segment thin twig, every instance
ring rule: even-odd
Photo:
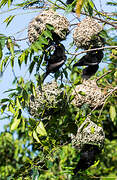
[[[103,105],[100,111],[100,113],[98,119],[99,119],[102,113],[102,111],[108,99],[113,92],[117,90],[117,87],[116,87],[113,89],[112,90],[110,93],[109,92],[105,98],[105,100]]]
[[[103,47],[91,49],[85,50],[78,53],[67,53],[71,55],[76,55],[76,56],[81,54],[93,51],[101,50],[106,49],[116,49],[117,47],[117,46],[105,46],[107,47]]]
[[[96,83],[98,81],[113,71],[111,70],[109,70],[109,71],[105,73],[101,76],[96,79]]]
[[[22,41],[28,39],[28,37],[24,38],[18,39],[15,39],[15,41]]]

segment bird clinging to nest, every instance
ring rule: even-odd
[[[60,44],[55,44],[54,46],[54,50],[53,54],[52,54],[49,56],[45,55],[45,61],[47,62],[46,71],[43,76],[43,83],[45,79],[50,73],[54,73],[56,72],[62,67],[65,62],[67,58],[65,54],[65,49],[64,45],[59,43]]]

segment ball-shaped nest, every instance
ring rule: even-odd
[[[87,117],[83,123],[82,123],[80,127],[79,126],[77,132],[76,136],[72,134],[71,137],[72,141],[72,145],[76,148],[80,150],[82,150],[82,148],[86,145],[92,145],[97,146],[101,149],[103,147],[105,138],[105,135],[102,127],[98,126],[98,125],[91,121],[89,117]]]
[[[72,93],[72,94],[74,97],[74,98],[72,102],[75,106],[79,107],[83,105],[83,104],[87,104],[92,108],[101,106],[104,102],[104,98],[105,96],[103,92],[102,92],[100,87],[98,87],[95,80],[84,80],[82,84],[76,86]]]
[[[93,47],[99,47],[103,45],[104,43],[104,39],[99,36],[99,34],[102,30],[102,28],[98,23],[97,21],[90,17],[86,17],[83,21],[82,20],[74,30],[73,37],[74,42],[77,47],[87,49]]]
[[[54,81],[50,83],[44,84],[41,90],[37,89],[36,90],[36,97],[32,96],[30,100],[30,113],[33,117],[38,118],[44,118],[44,117],[53,115],[54,113],[57,114],[58,112],[62,112],[63,108],[64,109],[66,101],[66,98],[62,90],[60,89],[55,81]]]
[[[40,14],[33,19],[29,24],[28,29],[28,37],[30,42],[32,43],[37,40],[39,35],[46,29],[46,25],[48,24],[53,26],[54,28],[53,33],[55,34],[62,40],[66,39],[66,35],[68,34],[69,30],[69,22],[66,17],[63,16],[58,14],[58,13],[51,9],[47,10],[45,10]]]

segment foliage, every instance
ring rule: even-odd
[[[0,3],[0,8],[6,8],[7,4],[9,11],[13,11],[14,9],[21,8],[21,11],[28,10],[28,8],[34,8],[38,5],[38,12],[40,12],[40,7],[43,8],[52,6],[54,10],[62,11],[70,14],[74,17],[76,5],[76,13],[79,15],[92,16],[100,21],[104,27],[104,31],[102,31],[100,36],[105,39],[105,45],[110,47],[103,49],[105,53],[103,60],[106,65],[106,67],[96,73],[91,79],[96,79],[98,84],[103,90],[106,96],[105,101],[102,107],[92,109],[86,104],[80,107],[77,107],[71,103],[74,97],[71,94],[77,84],[82,83],[82,68],[73,68],[73,63],[77,62],[79,58],[76,52],[80,49],[75,48],[73,42],[66,39],[63,43],[67,43],[66,50],[67,60],[63,68],[52,76],[58,83],[60,88],[63,92],[64,100],[66,100],[63,110],[60,105],[57,108],[53,106],[49,107],[50,111],[50,114],[44,117],[43,113],[37,119],[30,115],[30,102],[32,95],[36,98],[36,88],[42,89],[43,85],[42,79],[44,70],[45,73],[47,63],[44,60],[45,56],[50,56],[51,53],[48,47],[54,44],[53,39],[53,35],[54,27],[48,24],[45,29],[35,42],[29,45],[24,50],[18,40],[15,37],[1,33],[0,36],[0,74],[4,76],[5,71],[10,67],[14,73],[16,67],[15,64],[21,69],[22,75],[24,70],[22,68],[24,64],[28,69],[29,74],[33,76],[33,80],[27,79],[26,81],[25,76],[18,77],[17,71],[13,82],[15,88],[4,91],[5,98],[0,99],[1,122],[9,118],[9,123],[5,126],[4,131],[0,135],[0,179],[19,179],[37,179],[41,180],[46,179],[65,179],[67,180],[101,178],[99,179],[113,178],[113,179],[117,177],[116,167],[117,161],[117,150],[116,146],[117,142],[117,100],[116,102],[117,94],[117,37],[115,33],[116,27],[116,13],[112,12],[112,15],[106,12],[100,12],[96,7],[93,1],[88,0],[82,1],[81,5],[79,1],[75,1],[71,4],[67,5],[63,1],[59,0],[54,2],[50,0],[45,1],[25,1],[19,4],[12,0],[2,0]],[[104,147],[101,154],[98,155],[94,165],[83,171],[79,170],[77,174],[73,173],[80,159],[80,152],[72,146],[70,134],[76,135],[78,126],[81,125],[88,115],[90,115],[93,122],[103,127],[106,137]],[[7,28],[14,22],[16,15],[9,15],[4,21]],[[117,4],[113,2],[106,3],[115,7]],[[74,20],[71,24],[71,27],[74,26]],[[71,33],[69,33],[67,37],[71,37]],[[86,51],[81,51],[82,55]],[[25,39],[20,39],[20,41],[27,40]],[[81,92],[82,96],[86,95]],[[59,100],[62,97],[58,96]]]

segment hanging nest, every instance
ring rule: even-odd
[[[38,118],[43,117],[43,118],[47,116],[53,115],[55,113],[56,115],[59,111],[60,112],[62,113],[65,107],[66,97],[61,89],[59,89],[57,84],[54,80],[53,82],[45,84],[42,88],[41,90],[37,89],[36,90],[36,96],[35,98],[32,94],[30,101],[30,113],[33,117]]]
[[[95,80],[84,80],[82,84],[76,86],[73,92],[72,91],[72,95],[74,95],[74,98],[72,102],[75,106],[79,107],[83,105],[83,104],[87,104],[92,108],[101,106],[104,102],[104,96],[105,98],[103,91],[102,93],[101,88],[98,87]]]
[[[71,134],[72,144],[74,147],[80,151],[85,147],[88,145],[89,147],[89,145],[98,146],[99,150],[100,149],[103,147],[104,143],[105,135],[102,127],[98,126],[93,122],[91,121],[89,117],[85,118],[87,119],[81,124],[82,125],[78,128],[76,136],[72,135],[74,134]]]
[[[60,15],[56,12],[51,9],[43,11],[40,15],[36,16],[29,24],[28,31],[28,37],[30,42],[32,43],[37,40],[39,35],[46,29],[46,25],[48,24],[53,26],[54,28],[53,36],[55,36],[55,41],[56,39],[56,38],[60,38],[60,40],[62,40],[66,39],[66,36],[69,32],[69,21],[64,16]]]
[[[75,169],[73,170],[75,174],[80,170],[84,170],[88,168],[92,165],[93,165],[96,159],[96,156],[100,154],[103,147],[105,138],[105,135],[102,127],[98,126],[93,122],[91,121],[89,117],[88,116],[78,129],[77,132],[76,136],[72,134],[71,135],[71,139],[72,145],[79,153],[80,151],[80,160],[79,160],[77,165]]]
[[[78,24],[78,26],[74,29],[73,38],[74,42],[77,47],[87,49],[97,47],[102,47],[100,46],[104,45],[104,40],[103,38],[99,36],[99,34],[102,30],[102,28],[98,23],[98,22],[94,20],[94,19],[90,17],[86,17],[82,22]]]

